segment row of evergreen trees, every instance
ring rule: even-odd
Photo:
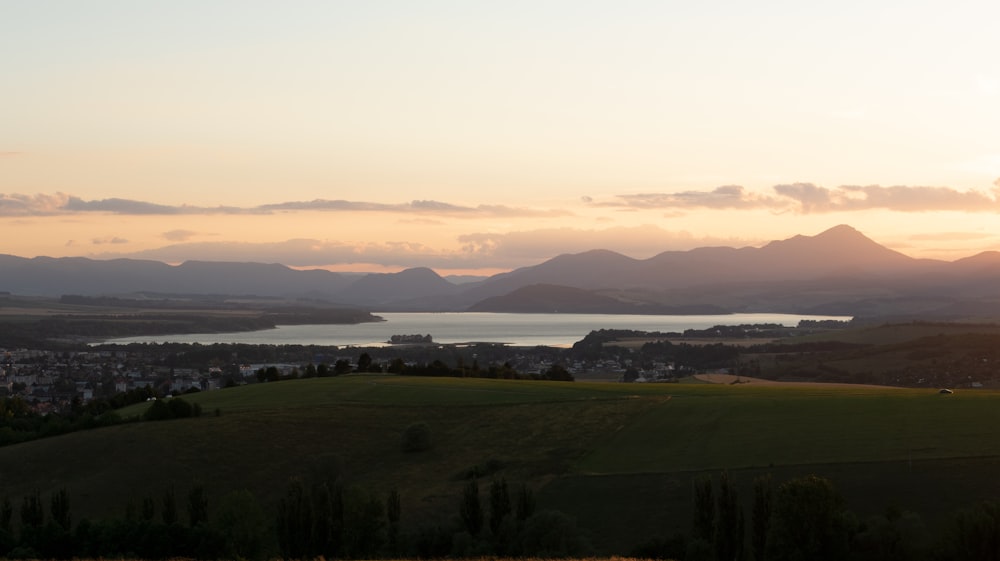
[[[37,491],[22,498],[18,528],[14,527],[15,510],[9,498],[0,503],[0,556],[8,558],[44,558],[57,559],[127,557],[154,559],[176,558],[215,559],[223,558],[262,559],[278,556],[291,559],[326,557],[348,559],[501,555],[557,556],[589,553],[592,549],[568,516],[552,511],[537,512],[533,492],[522,484],[512,498],[506,479],[493,480],[486,497],[481,496],[476,478],[468,481],[449,523],[418,526],[404,532],[402,524],[402,497],[394,487],[383,497],[359,487],[346,487],[338,480],[307,484],[302,478],[291,478],[272,516],[266,515],[256,497],[248,491],[234,491],[221,498],[210,513],[208,492],[199,484],[188,491],[185,505],[179,506],[172,488],[159,497],[147,496],[126,505],[123,516],[98,521],[82,520],[73,525],[68,492],[64,489],[50,494],[47,515],[44,500]]]
[[[796,478],[775,486],[769,475],[754,479],[750,521],[748,525],[737,491],[727,473],[722,472],[716,488],[711,477],[698,478],[693,485],[692,525],[690,533],[651,540],[631,552],[635,557],[689,561],[838,561],[842,560],[881,561],[931,560],[940,561],[995,561],[1000,558],[1000,503],[988,501],[957,513],[939,533],[930,532],[916,513],[889,507],[884,514],[860,520],[850,511],[830,480],[816,476]]]
[[[350,559],[416,557],[421,558],[503,556],[522,556],[545,557],[589,554],[593,549],[570,517],[552,510],[537,511],[533,492],[525,485],[520,485],[513,497],[505,478],[493,479],[485,497],[481,494],[477,479],[470,479],[464,489],[451,523],[417,526],[404,533],[401,524],[401,498],[397,489],[390,489],[384,498],[357,488],[346,488],[338,481],[326,481],[307,486],[300,478],[290,480],[285,494],[278,505],[275,526],[279,551],[285,558],[346,558]]]
[[[73,525],[69,492],[65,488],[52,493],[45,502],[38,491],[24,496],[18,510],[19,524],[14,528],[15,509],[9,498],[0,503],[0,555],[9,558],[47,558],[53,559],[121,557],[159,559],[182,557],[200,559],[333,558],[552,557],[592,555],[594,549],[572,519],[559,511],[537,509],[533,493],[525,484],[512,491],[504,478],[493,479],[484,494],[475,478],[467,480],[449,523],[403,525],[403,500],[394,487],[382,496],[358,487],[345,487],[338,479],[307,483],[302,478],[291,478],[272,516],[267,515],[255,496],[247,490],[230,492],[211,507],[207,490],[199,484],[189,488],[184,506],[179,506],[173,490],[129,502],[122,517],[97,521],[81,520]],[[1000,503],[987,501],[957,514],[940,536],[932,536],[916,514],[893,509],[860,522],[849,510],[829,480],[815,476],[793,479],[775,487],[769,476],[754,480],[749,522],[745,518],[740,498],[727,473],[717,479],[701,478],[694,482],[691,533],[653,540],[631,552],[634,556],[689,561],[767,561],[817,560],[903,561],[914,559],[992,561],[1000,558]]]
[[[208,496],[203,486],[197,485],[190,489],[187,497],[186,520],[182,521],[173,490],[166,491],[159,502],[152,497],[145,497],[138,506],[132,501],[126,506],[124,517],[97,521],[84,519],[72,525],[69,494],[65,488],[52,493],[49,499],[49,513],[46,517],[45,502],[37,491],[24,496],[19,510],[20,522],[16,532],[13,526],[13,507],[8,498],[0,505],[0,552],[8,558],[50,558],[55,559],[121,557],[157,558],[184,557],[210,559],[236,556],[247,552],[246,545],[267,531],[266,519],[255,498],[247,491],[230,493],[219,502],[215,519],[209,520]],[[255,519],[257,523],[252,531],[244,531]],[[256,548],[257,553],[265,552],[264,548]]]

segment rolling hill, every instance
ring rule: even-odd
[[[814,472],[831,478],[859,516],[883,512],[887,505],[917,511],[932,527],[955,509],[971,505],[995,492],[995,470],[1000,464],[1000,393],[979,391],[940,396],[937,391],[844,387],[677,384],[651,385],[530,382],[355,375],[254,385],[183,396],[204,409],[202,418],[128,424],[71,434],[0,448],[0,493],[18,504],[23,495],[37,489],[44,496],[63,487],[69,491],[74,519],[121,516],[127,502],[161,494],[171,487],[181,496],[196,482],[209,489],[209,504],[232,490],[250,489],[270,513],[290,477],[339,477],[348,484],[381,493],[395,485],[402,495],[402,521],[407,529],[452,522],[469,473],[479,473],[483,482],[499,476],[535,489],[541,508],[557,508],[575,517],[603,554],[624,553],[641,541],[690,528],[691,481],[700,474],[728,470],[747,498],[753,477],[771,472],[777,481]],[[402,432],[415,421],[430,425],[434,447],[422,453],[404,453],[399,446]],[[935,492],[947,480],[948,493]]]

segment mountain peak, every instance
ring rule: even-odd
[[[867,268],[883,269],[892,264],[899,265],[908,264],[914,260],[910,257],[881,245],[866,236],[851,226],[842,224],[831,228],[813,236],[798,235],[784,240],[772,241],[761,248],[762,254],[772,254],[787,263],[802,267],[810,264],[821,269],[828,267],[836,269]]]
[[[845,241],[849,241],[853,240],[858,241],[862,240],[874,243],[872,240],[856,229],[849,225],[842,224],[830,228],[814,236],[813,239],[825,239]]]
[[[834,235],[848,235],[863,236],[860,231],[847,224],[839,224],[841,225],[834,226],[817,235],[817,236]]]

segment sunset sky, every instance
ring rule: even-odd
[[[1000,1],[805,1],[427,1],[0,0],[0,253],[26,256],[130,257],[178,263],[190,259],[278,262],[297,267],[380,272],[425,265],[440,271],[491,273],[540,262],[559,254],[604,247],[636,258],[707,245],[747,246],[850,224],[877,242],[912,256],[953,260],[1000,246]]]

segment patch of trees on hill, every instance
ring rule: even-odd
[[[61,435],[76,431],[94,429],[129,422],[140,421],[139,417],[125,418],[118,414],[117,409],[139,402],[155,400],[140,420],[163,420],[201,416],[200,404],[191,404],[181,398],[157,399],[155,392],[148,387],[127,391],[105,399],[97,398],[85,404],[78,399],[74,401],[68,411],[40,414],[28,407],[22,398],[15,396],[0,399],[0,446],[4,446],[37,439]]]

